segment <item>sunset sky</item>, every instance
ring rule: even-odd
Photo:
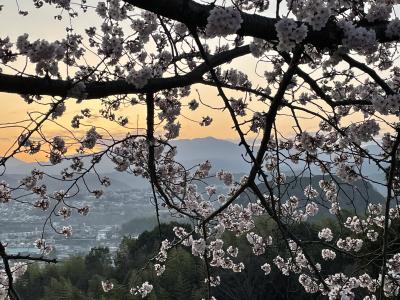
[[[13,40],[25,32],[29,33],[30,40],[44,38],[51,41],[65,37],[65,29],[68,20],[55,21],[53,17],[58,11],[47,6],[38,10],[33,7],[32,2],[20,1],[20,10],[29,10],[29,15],[25,17],[18,14],[18,10],[14,0],[6,0],[0,19],[0,28],[5,29],[2,33],[8,35]],[[222,139],[238,140],[237,134],[231,129],[232,122],[226,112],[214,111],[200,107],[197,111],[193,112],[185,108],[182,112],[184,116],[199,122],[203,116],[210,115],[213,119],[212,126],[204,127],[183,117],[179,120],[182,126],[180,138],[186,139],[210,136]],[[11,123],[22,120],[27,119],[27,112],[42,111],[45,107],[38,105],[28,105],[17,95],[0,93],[0,98],[3,104],[0,111],[0,117],[3,123]],[[85,101],[81,104],[76,104],[74,99],[69,99],[67,103],[67,110],[63,117],[58,122],[69,126],[72,117],[82,109],[88,107],[94,112],[100,107],[100,101],[93,100]],[[187,103],[191,98],[197,98],[196,88],[200,93],[202,100],[210,105],[221,107],[224,102],[217,96],[216,87],[193,86],[193,94],[187,99],[183,99],[183,103]],[[136,106],[123,110],[130,121],[129,125],[134,128],[138,119],[140,128],[144,128],[146,115],[143,106]],[[1,150],[2,154],[21,132],[21,128],[11,128],[0,128]],[[256,61],[249,56],[235,60],[232,65],[244,71],[251,76],[256,68]],[[91,120],[90,125],[103,127],[117,135],[124,135],[128,130],[104,120],[98,118]],[[72,19],[74,26],[80,33],[83,29],[94,25],[90,20],[100,20],[93,13],[89,13],[83,18]],[[46,133],[50,136],[63,134],[56,125],[48,123]],[[293,125],[283,121],[281,125],[282,130],[289,129]],[[256,73],[263,74],[263,69],[258,68]],[[11,70],[4,69],[5,73]],[[87,129],[82,128],[82,133]],[[160,133],[163,128],[159,128]]]
[[[1,37],[8,35],[13,41],[18,36],[26,32],[30,34],[30,41],[40,38],[44,38],[51,41],[65,37],[65,28],[70,20],[55,21],[53,16],[59,12],[53,8],[45,7],[38,10],[33,8],[32,1],[20,1],[21,10],[29,10],[29,16],[25,17],[19,15],[15,0],[5,0],[3,10],[0,14]],[[227,112],[211,110],[200,106],[197,111],[191,112],[187,108],[183,108],[183,116],[180,120],[182,126],[180,138],[187,139],[210,136],[221,139],[237,140],[238,136],[232,128],[232,122]],[[1,104],[0,117],[3,123],[14,123],[28,118],[27,112],[42,111],[47,108],[40,105],[28,105],[17,95],[0,93]],[[253,87],[267,82],[261,79],[264,71],[270,67],[266,64],[257,64],[257,60],[249,56],[234,60],[231,66],[244,71],[253,80]],[[77,104],[74,99],[68,99],[67,104],[67,110],[63,117],[57,121],[68,127],[72,118],[83,108],[90,108],[94,114],[100,107],[100,101],[92,100]],[[197,98],[196,88],[200,93],[202,100],[210,105],[219,107],[223,106],[222,100],[218,97],[216,88],[197,85],[192,87],[192,95],[187,99],[182,99],[182,103],[186,103],[193,98]],[[4,154],[21,131],[20,127],[3,126],[0,130],[0,151]],[[124,109],[120,114],[127,116],[130,121],[129,126],[136,127],[137,118],[140,128],[144,128],[146,115],[144,107],[135,106]],[[112,123],[99,118],[94,118],[87,125],[105,128],[116,135],[125,135],[129,130],[124,129]],[[72,23],[79,33],[84,33],[83,29],[94,25],[92,20],[99,21],[92,11],[82,18],[73,19]],[[288,135],[293,135],[294,122],[291,118],[282,116],[278,122],[278,127],[281,132]],[[46,135],[50,137],[63,134],[62,130],[56,125],[49,122],[46,127]],[[318,122],[312,119],[302,121],[305,130],[314,131],[318,128]],[[215,120],[210,127],[202,127],[197,123],[207,114]],[[267,108],[262,104],[251,104],[250,107],[261,112]],[[43,157],[35,158],[23,156],[18,157],[25,160],[40,159],[46,159]],[[14,71],[4,68],[4,72],[9,73]],[[87,129],[83,127],[81,131],[82,135]],[[195,120],[196,122],[189,121],[185,117]],[[98,1],[88,1],[89,5]],[[233,93],[227,93],[231,96],[238,96]],[[162,128],[158,128],[158,132],[162,132]],[[256,137],[253,133],[249,137]],[[24,62],[18,62],[20,66]],[[248,114],[247,119],[252,116]],[[97,63],[93,59],[93,64]]]

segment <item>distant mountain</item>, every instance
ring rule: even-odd
[[[243,149],[237,145],[231,142],[212,138],[202,138],[190,140],[180,140],[172,141],[172,144],[177,146],[178,149],[177,160],[185,166],[189,168],[207,160],[211,161],[213,167],[211,172],[214,173],[221,169],[228,170],[234,173],[242,173],[249,170],[249,164],[244,161],[241,157]],[[50,165],[46,162],[34,163],[28,163],[11,157],[6,164],[7,168],[4,176],[0,176],[0,180],[4,180],[13,182],[17,182],[31,170],[35,168],[42,170],[49,174],[54,175],[59,174],[62,170],[70,165],[70,161],[66,160],[57,165]],[[104,157],[101,162],[96,165],[97,172],[103,176],[109,176],[112,182],[111,190],[115,189],[126,190],[134,188],[142,188],[148,186],[148,182],[146,179],[122,172],[117,172],[114,165],[108,157]],[[64,188],[67,184],[49,178],[48,184],[51,190]],[[98,187],[96,176],[93,174],[86,178],[95,188]],[[85,165],[89,165],[89,159],[83,159]]]
[[[338,191],[338,200],[342,208],[348,209],[354,212],[355,209],[358,214],[364,214],[369,203],[384,203],[384,197],[379,193],[376,190],[370,183],[359,180],[353,184],[349,184],[334,176],[333,179],[340,188]],[[299,178],[289,177],[286,178],[286,183],[280,186],[281,198],[282,201],[286,201],[291,196],[296,196],[303,205],[308,201],[314,201],[320,203],[323,211],[327,212],[328,208],[330,208],[330,202],[327,200],[323,191],[319,186],[320,180],[327,180],[331,179],[320,175],[310,177],[303,177]],[[310,184],[318,193],[317,198],[309,200],[307,198],[304,194],[304,189]],[[268,193],[267,187],[263,184],[259,184],[260,190],[264,193]],[[247,196],[241,198],[240,202],[244,204],[248,202],[249,198]],[[276,186],[273,190],[275,195],[278,196],[278,189]]]
[[[250,170],[251,164],[245,161],[250,161],[249,157],[245,155],[244,147],[240,146],[236,143],[230,141],[217,139],[212,137],[201,138],[177,140],[172,141],[171,144],[177,146],[177,160],[186,167],[189,168],[208,160],[212,163],[211,173],[215,173],[221,169],[229,171],[236,174],[243,174]],[[104,157],[101,162],[96,165],[96,169],[100,174],[109,176],[115,182],[118,189],[132,188],[145,186],[148,184],[145,179],[128,174],[115,171],[115,166],[108,157]],[[27,163],[11,157],[7,162],[7,170],[6,174],[25,174],[35,167],[43,170],[50,174],[59,174],[61,170],[69,166],[70,162],[66,161],[54,166],[50,166],[43,163]],[[368,178],[377,182],[384,183],[385,179],[384,173],[376,167],[373,162],[365,161],[363,168],[363,174]],[[285,173],[289,176],[303,172],[305,168],[305,162],[300,162],[297,164],[290,163],[281,165],[281,172]],[[365,148],[372,154],[377,154],[381,150],[375,145],[369,145]],[[385,193],[385,186],[374,183],[374,187],[381,193]],[[318,167],[311,166],[312,175],[320,175],[321,173]],[[89,165],[89,159],[84,159],[85,164]],[[255,151],[258,150],[256,145]],[[325,158],[328,159],[327,154]]]
[[[183,163],[187,167],[195,165],[208,160],[212,163],[213,169],[212,167],[213,174],[221,169],[228,170],[233,173],[243,173],[250,170],[250,164],[243,159],[245,158],[250,161],[249,157],[242,157],[245,153],[244,148],[239,146],[239,145],[229,141],[216,139],[212,137],[208,137],[202,138],[180,140],[176,140],[171,143],[177,147],[177,160]]]
[[[4,173],[11,174],[24,174],[30,169],[37,165],[36,163],[27,163],[18,159],[12,157],[8,159],[6,163],[6,172]],[[2,167],[2,171],[4,170]]]

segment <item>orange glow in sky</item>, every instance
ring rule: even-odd
[[[11,41],[28,30],[32,41],[38,38],[45,38],[51,41],[65,37],[65,27],[69,25],[69,20],[54,21],[54,16],[60,11],[46,5],[40,10],[33,8],[32,1],[20,1],[22,10],[29,10],[29,17],[20,16],[13,0],[5,0],[3,12],[0,12],[0,26],[3,30],[2,34],[10,35]],[[232,129],[233,123],[227,111],[213,110],[201,105],[199,109],[193,112],[186,107],[182,109],[182,117],[178,120],[181,124],[180,139],[188,139],[211,136],[219,139],[238,140],[238,134]],[[2,126],[0,126],[0,155],[4,155],[13,144],[27,123],[15,123],[20,121],[29,119],[28,113],[39,111],[44,112],[49,106],[25,103],[19,95],[0,93],[1,104],[0,115]],[[136,132],[136,127],[145,128],[146,113],[143,106],[138,105],[122,109],[118,114],[122,116],[127,116],[130,121],[128,125],[131,129],[127,129],[99,117],[83,121],[86,125],[105,128],[114,135],[122,136],[131,131]],[[265,70],[271,67],[266,63],[259,63],[250,55],[235,60],[226,68],[236,68],[246,73],[255,86],[266,84],[263,74]],[[63,117],[55,121],[71,130],[70,121],[81,109],[90,108],[93,114],[98,114],[98,110],[101,106],[99,100],[87,100],[78,105],[73,98],[66,101],[67,109]],[[182,99],[182,103],[186,105],[193,98],[198,99],[196,89],[200,93],[202,101],[213,107],[223,107],[223,101],[218,95],[215,87],[208,87],[196,84],[192,89],[192,93],[188,99]],[[279,131],[283,134],[293,137],[295,123],[289,112],[283,111],[276,124]],[[72,24],[82,33],[83,29],[95,25],[92,20],[100,20],[92,12],[82,18],[72,19]],[[58,135],[64,135],[68,132],[49,120],[44,127],[44,133],[48,139]],[[317,130],[319,121],[313,119],[300,119],[303,130],[312,131]],[[269,107],[262,103],[256,103],[256,97],[248,106],[255,111],[266,111]],[[46,160],[46,154],[31,156],[22,154],[16,157],[25,160]],[[201,127],[199,123],[203,117],[208,115],[214,120],[209,127]],[[83,136],[88,127],[72,131],[78,136]],[[244,97],[244,95],[227,91],[227,96]],[[247,137],[253,139],[258,136],[254,133],[248,133]],[[249,120],[252,116],[251,112],[242,121]],[[162,133],[162,125],[156,128],[157,132]],[[242,126],[244,131],[248,131],[249,125]],[[22,61],[17,63],[22,66],[26,63]],[[4,72],[11,72],[9,69],[4,68]]]

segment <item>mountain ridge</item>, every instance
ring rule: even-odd
[[[234,173],[245,173],[250,170],[251,164],[244,159],[251,161],[245,154],[245,150],[236,143],[229,140],[218,139],[213,137],[203,137],[199,138],[172,140],[171,144],[177,147],[177,154],[176,159],[186,167],[190,168],[207,160],[211,162],[212,166],[211,173],[214,174],[222,169]],[[27,174],[32,168],[38,168],[52,175],[58,174],[69,165],[69,161],[65,161],[55,166],[44,166],[40,164],[48,164],[48,162],[33,163],[25,162],[16,158],[10,158],[6,165],[7,169],[5,174],[16,175]],[[142,186],[146,180],[126,173],[120,173],[115,170],[115,166],[109,158],[105,157],[96,165],[96,169],[99,174],[108,176],[120,181],[129,187]],[[385,179],[383,172],[376,167],[373,163],[366,162],[364,166],[364,175],[378,182],[383,183]],[[290,176],[292,172],[299,173],[304,169],[304,161],[297,164],[282,165],[280,170]],[[367,149],[372,153],[376,154],[380,150],[374,145],[366,145]],[[380,193],[385,193],[385,187],[375,183],[374,186]],[[319,168],[315,166],[310,166],[314,175],[321,175]],[[87,158],[85,164],[89,163]],[[259,146],[255,146],[255,151],[258,147]]]

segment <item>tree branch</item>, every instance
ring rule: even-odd
[[[366,73],[384,90],[386,94],[391,95],[395,94],[395,93],[389,85],[377,74],[375,70],[372,69],[365,64],[354,59],[348,55],[344,54],[340,56],[351,66],[349,67],[355,67]]]
[[[204,62],[187,74],[183,75],[166,78],[158,78],[150,79],[148,83],[144,87],[139,89],[123,80],[119,80],[107,82],[90,82],[86,83],[86,91],[87,95],[86,99],[95,99],[113,95],[124,94],[139,93],[156,92],[160,90],[169,89],[191,85],[202,81],[202,76],[208,72],[208,66]],[[46,78],[28,77],[17,76],[15,75],[0,74],[0,92],[33,95],[42,95],[66,97],[71,86],[71,81],[63,80],[54,80]],[[209,60],[211,65],[215,67],[228,62],[236,58],[249,54],[250,50],[249,46],[243,46],[210,56]]]
[[[125,2],[137,7],[174,20],[184,23],[190,27],[205,28],[209,12],[214,6],[200,4],[192,0],[124,0]],[[243,20],[241,27],[236,34],[243,36],[249,36],[262,39],[266,41],[276,41],[277,37],[275,25],[280,19],[266,17],[254,14],[250,14],[241,12],[241,16]],[[337,26],[334,20],[328,22],[326,26],[321,31],[312,31],[311,29],[305,42],[312,44],[319,48],[332,48],[341,43],[342,35],[341,29]],[[367,29],[375,30],[378,41],[383,42],[397,41],[399,39],[391,39],[386,36],[385,32],[388,22],[377,22],[371,23],[363,22],[361,25]]]

